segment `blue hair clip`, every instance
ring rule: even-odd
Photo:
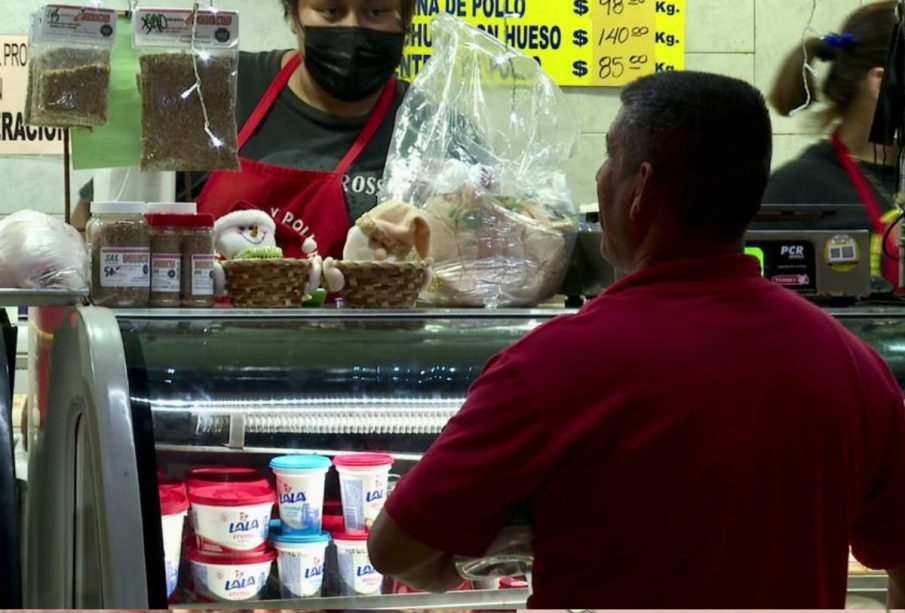
[[[845,50],[851,47],[854,43],[854,36],[850,33],[847,32],[842,34],[830,33],[826,35],[823,39],[830,47],[841,50]]]

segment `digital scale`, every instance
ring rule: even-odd
[[[855,300],[867,298],[871,293],[870,254],[871,240],[870,231],[857,228],[863,224],[863,206],[859,204],[847,205],[764,205],[745,237],[746,252],[760,260],[763,277],[806,296],[823,299],[844,299]]]
[[[863,228],[865,214],[862,204],[846,205],[764,205],[745,237],[746,252],[760,260],[763,277],[814,300],[853,301],[868,298],[871,294],[870,253],[871,235]],[[565,295],[570,306],[580,305],[584,298],[596,296],[621,276],[600,255],[601,230],[595,213],[590,213],[582,223],[576,238],[576,244],[561,294]]]

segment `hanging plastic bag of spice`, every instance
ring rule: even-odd
[[[112,48],[115,40],[116,22],[116,11],[100,8],[50,4],[35,12],[29,39],[30,57],[26,115],[29,125],[69,128],[99,126],[107,123]]]
[[[194,9],[138,9],[133,19],[135,48],[141,51],[139,85],[142,103],[141,168],[146,171],[182,170],[187,171],[238,170],[236,113],[239,21],[237,12],[198,8]]]

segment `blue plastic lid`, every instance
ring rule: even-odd
[[[289,455],[273,458],[270,463],[270,468],[280,470],[305,470],[328,469],[332,463],[327,457],[316,455]]]
[[[303,533],[280,533],[271,534],[272,541],[276,544],[301,544],[328,543],[331,539],[330,535],[324,532],[307,534]]]

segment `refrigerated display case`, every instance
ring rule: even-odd
[[[22,604],[21,575],[21,517],[17,483],[12,413],[16,349],[16,329],[10,322],[5,309],[0,309],[0,575],[4,587],[0,591],[0,609],[9,608],[20,608]]]
[[[256,468],[266,476],[268,463],[276,455],[309,453],[331,456],[347,451],[382,451],[395,457],[394,473],[402,474],[416,462],[464,400],[467,388],[491,355],[562,311],[557,310],[387,311],[302,310],[280,311],[113,311],[97,308],[32,310],[32,382],[26,582],[26,606],[33,608],[113,608],[134,609],[211,606],[196,599],[184,564],[174,598],[167,600],[158,491],[159,482],[200,466]],[[272,583],[259,601],[217,604],[222,608],[339,609],[512,608],[524,605],[528,590],[468,590],[442,595],[387,593],[362,597],[331,596],[328,590],[312,599],[283,600]],[[843,324],[874,346],[905,384],[905,309],[875,309],[834,311]],[[882,576],[851,577],[852,592],[877,597],[886,587]],[[327,499],[338,500],[336,478],[327,480]]]

